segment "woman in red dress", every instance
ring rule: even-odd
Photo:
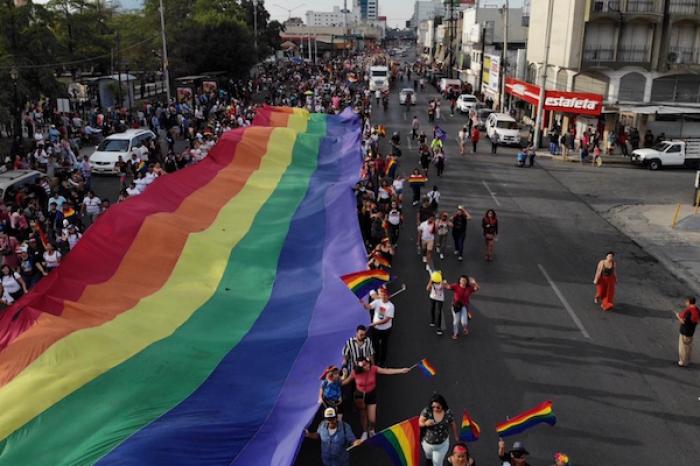
[[[596,292],[594,300],[596,304],[600,301],[601,307],[604,311],[610,311],[614,306],[614,296],[617,279],[616,268],[616,264],[614,258],[614,252],[607,252],[605,259],[599,261],[593,281],[596,287]]]

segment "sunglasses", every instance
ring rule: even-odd
[[[511,454],[513,458],[518,459],[524,458],[526,455],[525,453],[519,452],[512,452]]]

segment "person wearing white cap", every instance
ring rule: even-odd
[[[319,425],[316,432],[311,432],[306,428],[304,432],[305,437],[310,439],[321,440],[321,459],[324,466],[349,466],[349,454],[347,450],[348,447],[362,443],[357,439],[350,426],[345,422],[338,420],[336,412],[334,408],[330,407],[325,409],[323,415],[324,419]]]

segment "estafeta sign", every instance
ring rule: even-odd
[[[598,116],[602,110],[602,95],[590,93],[555,91],[545,91],[545,99],[544,108],[549,111],[568,113],[583,114]]]
[[[596,116],[601,114],[603,103],[603,96],[599,94],[576,92],[570,92],[550,90],[545,91],[544,109],[548,111],[576,114],[582,114]],[[512,78],[506,77],[506,92],[533,105],[537,105],[539,101],[540,88],[536,85]]]

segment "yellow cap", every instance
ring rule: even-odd
[[[440,283],[444,280],[440,271],[436,271],[431,274],[431,281],[435,283]]]

